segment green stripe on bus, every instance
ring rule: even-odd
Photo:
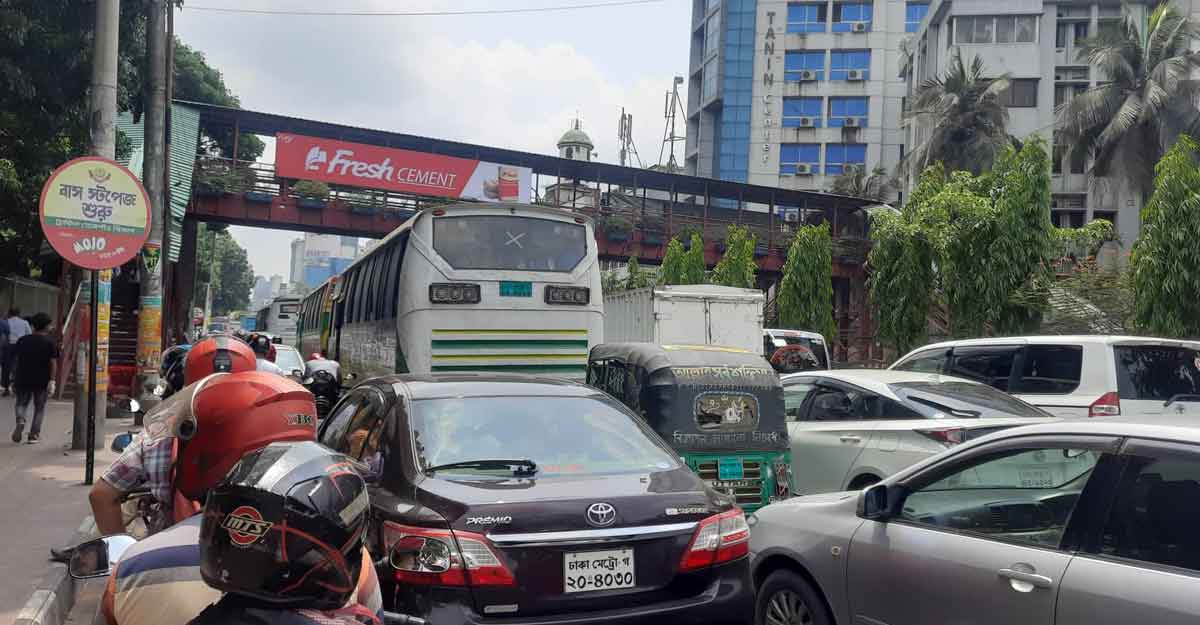
[[[587,335],[588,330],[584,329],[573,330],[571,329],[433,329],[432,334],[556,334]]]
[[[430,341],[432,348],[437,349],[505,348],[510,347],[516,348],[535,347],[588,347],[587,339],[581,340],[529,340],[515,339],[510,341],[494,339],[490,340],[476,339],[438,339]]]
[[[484,371],[530,373],[541,373],[560,372],[579,373],[586,370],[586,366],[581,364],[576,366],[556,365],[458,365],[451,366],[447,365],[432,365],[431,370],[435,372],[459,372]]]
[[[435,354],[431,356],[434,361],[459,360],[494,359],[517,360],[521,359],[540,360],[563,359],[587,359],[588,355],[585,351],[584,353],[544,354],[512,353],[455,354]]]

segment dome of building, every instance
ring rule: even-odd
[[[589,150],[595,146],[590,138],[581,128],[581,122],[577,118],[573,123],[572,127],[562,135],[557,144],[560,148],[566,145],[577,145],[586,146]]]

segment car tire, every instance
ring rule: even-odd
[[[779,570],[769,575],[758,590],[756,601],[755,625],[833,625],[821,595],[808,581],[798,574],[789,570]]]

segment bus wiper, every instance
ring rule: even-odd
[[[1165,408],[1178,401],[1200,401],[1200,395],[1194,394],[1176,394],[1168,399],[1162,406]]]
[[[531,476],[537,473],[538,468],[535,462],[529,459],[483,459],[479,460],[464,461],[444,464],[426,468],[425,473],[432,473],[443,470],[462,469],[493,470],[510,470],[514,476]]]

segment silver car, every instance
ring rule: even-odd
[[[1141,422],[1107,420],[1058,421],[1004,430],[943,452],[861,491],[799,497],[759,509],[752,518],[752,571],[757,593],[755,625],[1006,625],[1047,624],[1066,625],[1195,624],[1200,620],[1200,430],[1194,419],[1162,416]]]

